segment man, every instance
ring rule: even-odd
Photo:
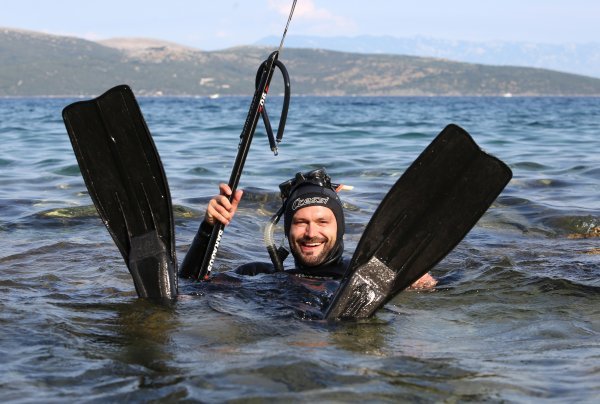
[[[284,216],[284,229],[295,264],[294,268],[286,270],[286,272],[305,276],[341,279],[350,261],[343,258],[343,238],[345,223],[342,203],[337,194],[337,185],[331,183],[323,168],[306,174],[298,173],[295,178],[280,185],[284,204],[279,214]],[[202,226],[205,234],[209,234],[217,220],[227,226],[232,221],[244,191],[237,190],[230,202],[229,198],[232,194],[230,187],[226,184],[219,184],[220,193],[209,201]],[[257,262],[243,265],[235,270],[239,274],[252,275],[275,272],[275,265]],[[427,273],[412,285],[413,288],[431,288],[438,282]]]

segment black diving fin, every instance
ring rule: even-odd
[[[133,278],[138,296],[153,298],[174,298],[177,294],[177,264],[175,246],[174,225],[170,192],[162,163],[138,104],[131,89],[124,84],[111,89],[97,98],[74,103],[64,108],[63,117],[85,184],[100,216],[121,253]]]
[[[360,240],[339,288],[326,311],[325,318],[329,320],[367,318],[401,291],[412,284],[446,256],[465,236],[489,207],[511,179],[512,173],[508,166],[498,159],[482,151],[468,133],[456,125],[448,125],[405,172],[387,194],[375,212]]]

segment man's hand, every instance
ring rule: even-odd
[[[434,278],[428,273],[424,275],[416,281],[409,288],[422,290],[423,289],[433,289],[437,284],[437,280]]]
[[[236,211],[243,194],[243,191],[239,190],[236,191],[231,202],[229,200],[229,196],[232,194],[231,189],[227,184],[221,183],[219,186],[220,194],[210,200],[205,215],[205,221],[214,226],[217,221],[221,222],[224,225],[228,225],[231,221]]]

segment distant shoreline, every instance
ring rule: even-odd
[[[264,46],[245,46],[206,52],[159,41],[126,38],[112,41],[97,42],[71,37],[6,30],[0,31],[0,97],[30,97],[87,98],[89,94],[99,94],[120,83],[128,83],[138,96],[157,97],[208,97],[249,96],[253,95],[256,70],[269,54]],[[281,60],[287,68],[291,79],[292,95],[328,96],[421,97],[447,97],[600,96],[600,79],[592,77],[539,68],[469,63],[439,58],[386,54],[369,54],[302,48],[286,48]],[[276,72],[271,83],[270,94],[279,94],[283,92],[280,74]]]

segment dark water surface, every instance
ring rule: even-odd
[[[600,392],[600,224],[600,98],[326,98],[294,97],[280,156],[272,156],[262,131],[257,131],[240,186],[247,191],[235,222],[225,232],[215,281],[200,285],[182,280],[180,298],[169,307],[138,300],[123,260],[91,205],[59,113],[72,99],[0,99],[0,400],[19,402],[187,400],[213,402],[255,399],[259,401],[422,401],[597,402]],[[335,180],[356,187],[342,195],[347,211],[346,250],[350,256],[370,216],[391,185],[446,124],[453,122],[465,128],[484,149],[509,163],[515,178],[463,242],[432,271],[441,282],[433,292],[403,291],[369,322],[328,324],[310,319],[335,286],[329,282],[302,282],[287,275],[240,277],[225,272],[250,260],[269,260],[262,242],[262,227],[278,207],[277,185],[297,172],[325,166]],[[206,202],[229,176],[249,101],[247,97],[214,99],[164,98],[139,100],[163,159],[176,209],[178,254],[181,261],[198,225]],[[277,96],[268,99],[275,116]]]

